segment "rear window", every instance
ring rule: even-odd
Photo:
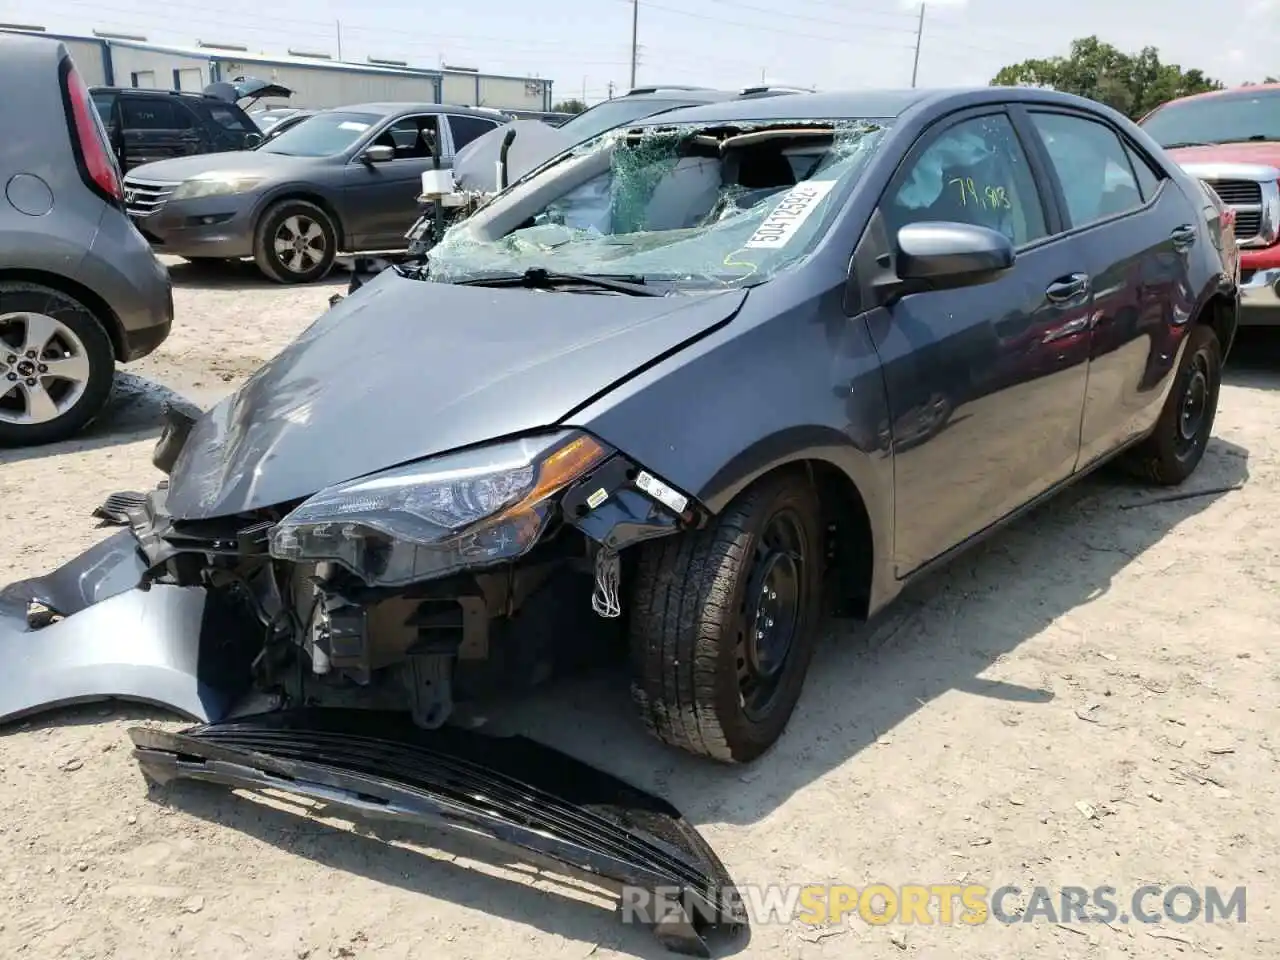
[[[255,131],[245,116],[223,104],[210,104],[208,108],[209,116],[220,126],[228,130],[246,133]]]

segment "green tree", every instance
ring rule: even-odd
[[[1045,87],[1086,97],[1103,103],[1136,119],[1163,103],[1179,97],[1223,88],[1223,84],[1195,68],[1184,70],[1180,65],[1162,63],[1156,48],[1147,46],[1136,54],[1126,53],[1092,35],[1072,41],[1069,55],[1042,59],[1031,59],[1002,68],[992,81],[992,85]]]
[[[587,108],[586,104],[581,100],[575,98],[561,101],[553,105],[552,111],[559,113],[569,113],[576,114],[584,112]]]

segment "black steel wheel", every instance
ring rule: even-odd
[[[704,530],[643,545],[630,598],[629,642],[632,668],[632,694],[644,722],[657,738],[690,752],[726,762],[749,762],[765,752],[782,734],[800,696],[820,627],[821,531],[819,504],[805,473],[774,475],[746,490]]]
[[[1195,470],[1203,457],[1212,433],[1221,385],[1221,348],[1213,328],[1198,323],[1189,332],[1184,354],[1155,430],[1151,436],[1126,457],[1129,469],[1143,479],[1161,486],[1175,486],[1186,480]]]

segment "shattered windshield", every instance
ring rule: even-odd
[[[761,282],[806,256],[815,247],[882,137],[883,121],[843,120],[768,121],[751,124],[651,126],[612,131],[583,144],[504,192],[477,213],[451,228],[430,254],[424,279],[454,283],[541,270],[600,276],[618,276],[683,285],[719,286]]]

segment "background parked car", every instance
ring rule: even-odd
[[[262,96],[289,96],[288,88],[258,80],[241,78],[231,83],[224,82],[211,85],[201,93],[167,90],[103,87],[91,88],[93,101],[103,121],[121,169],[126,172],[140,165],[170,158],[223,151],[249,149],[262,141],[263,133],[237,101],[257,99]]]
[[[263,133],[266,140],[273,139],[302,121],[315,114],[315,110],[296,108],[270,108],[265,110],[252,112],[249,116]]]
[[[437,146],[443,166],[450,165],[456,150],[500,124],[502,117],[489,111],[437,104],[371,103],[321,111],[254,150],[173,159],[136,168],[126,179],[128,211],[155,248],[193,260],[253,257],[265,276],[282,283],[312,282],[328,274],[338,252],[404,250],[406,231],[413,221],[423,171],[431,167]]]
[[[1164,146],[1187,172],[1206,181],[1234,212],[1234,235],[1240,254],[1242,289],[1240,320],[1242,325],[1280,325],[1280,84],[1261,84],[1185,97],[1164,104],[1139,121],[1145,131]]]
[[[0,101],[0,126],[24,133],[8,140],[0,156],[0,183],[7,184],[0,208],[0,446],[29,445],[64,439],[78,432],[100,412],[111,394],[115,364],[140,359],[161,344],[171,329],[173,303],[168,273],[130,223],[122,207],[123,187],[104,129],[86,87],[64,45],[56,40],[0,33],[0,82],[7,93]]]

